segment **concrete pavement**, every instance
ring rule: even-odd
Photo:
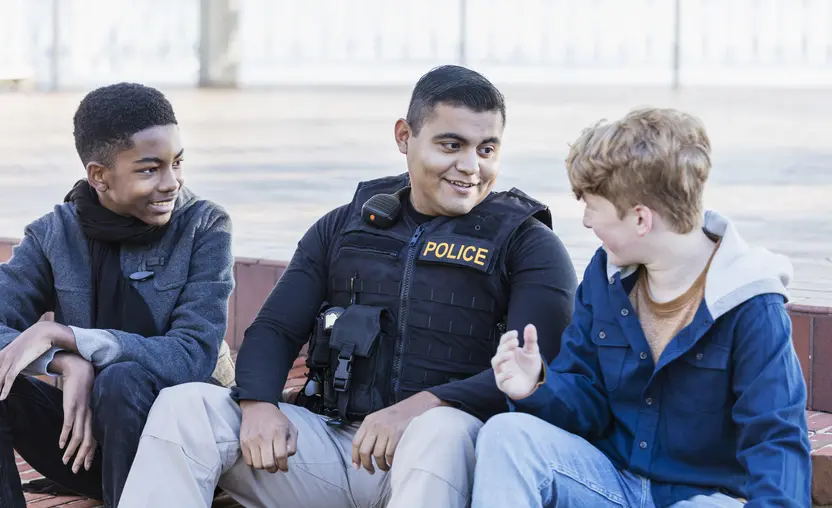
[[[733,218],[748,241],[790,256],[796,268],[795,297],[832,307],[832,144],[827,123],[832,116],[832,90],[774,91],[739,89],[683,90],[679,95],[663,89],[524,87],[502,86],[509,105],[499,188],[519,187],[552,207],[556,230],[566,244],[580,273],[597,245],[592,233],[580,227],[581,207],[570,194],[563,163],[569,144],[584,128],[603,118],[614,119],[634,107],[646,105],[679,107],[703,118],[712,140],[714,166],[705,204]],[[200,194],[227,207],[234,221],[235,255],[289,259],[301,234],[323,213],[349,200],[358,180],[404,171],[404,160],[393,143],[393,122],[405,114],[410,90],[402,88],[287,88],[267,90],[165,90],[178,113],[186,150],[187,184]],[[82,95],[73,93],[51,94],[0,93],[0,236],[20,237],[26,224],[51,209],[84,172],[72,144],[72,115]]]

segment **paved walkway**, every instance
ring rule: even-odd
[[[568,143],[596,119],[618,117],[632,107],[643,105],[675,106],[699,115],[706,123],[713,142],[714,165],[706,205],[732,217],[749,241],[788,255],[796,267],[795,297],[832,307],[832,151],[828,123],[832,115],[832,91],[687,90],[677,96],[664,89],[507,87],[508,118],[499,188],[517,186],[552,206],[556,230],[570,249],[577,269],[581,272],[598,243],[580,224],[581,208],[570,193],[563,165]],[[395,119],[404,115],[409,97],[408,89],[325,88],[234,91],[175,90],[167,92],[178,113],[184,136],[188,184],[201,194],[226,206],[234,220],[235,255],[289,259],[300,236],[322,214],[349,199],[358,180],[404,171],[404,161],[393,143],[392,130]],[[84,172],[72,146],[72,116],[81,94],[0,94],[0,236],[19,237],[25,225],[51,208]]]
[[[53,496],[45,494],[24,493],[28,508],[102,508],[105,506],[102,501],[76,496]],[[16,463],[21,479],[24,484],[44,477],[36,471],[18,455],[15,454]],[[211,508],[242,508],[242,506],[234,501],[226,494],[222,493],[215,498]]]

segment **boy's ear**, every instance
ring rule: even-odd
[[[107,174],[107,167],[96,161],[90,161],[86,166],[88,182],[91,186],[100,192],[106,192],[108,189]]]
[[[633,210],[636,222],[636,231],[639,237],[643,237],[653,230],[655,216],[654,212],[649,208],[643,205],[636,205]]]

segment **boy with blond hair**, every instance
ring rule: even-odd
[[[810,506],[810,451],[805,413],[806,388],[791,340],[791,324],[784,305],[793,268],[786,258],[746,244],[728,219],[712,212],[703,213],[702,194],[711,167],[709,139],[699,119],[671,109],[643,109],[585,131],[572,146],[565,164],[574,194],[586,204],[583,222],[603,243],[589,264],[577,292],[572,323],[563,335],[561,352],[547,368],[538,352],[536,328],[525,326],[522,345],[517,330],[506,332],[492,361],[498,387],[508,396],[512,412],[492,417],[479,432],[473,506],[573,507]]]

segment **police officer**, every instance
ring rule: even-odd
[[[480,74],[459,66],[443,66],[428,72],[415,85],[406,119],[398,119],[394,129],[396,145],[407,161],[407,174],[360,183],[352,201],[323,216],[303,237],[292,260],[247,332],[238,357],[236,385],[233,391],[201,383],[164,389],[151,413],[121,506],[208,506],[217,484],[246,506],[301,507],[462,507],[468,503],[472,484],[475,435],[485,419],[508,408],[506,400],[496,387],[490,362],[502,332],[534,323],[540,331],[540,348],[547,363],[555,356],[571,314],[576,275],[565,249],[552,230],[549,209],[520,191],[494,192],[505,121],[504,96]],[[310,378],[296,404],[281,402],[281,393],[293,361],[308,341]]]

